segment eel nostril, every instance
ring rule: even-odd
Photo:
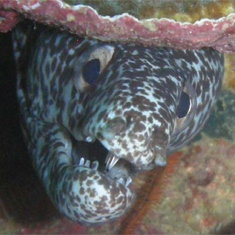
[[[124,120],[120,117],[116,117],[116,118],[109,120],[104,128],[102,132],[102,136],[107,139],[111,139],[115,137],[116,134],[118,134],[126,129],[127,124],[126,124],[125,120]]]
[[[165,166],[166,164],[166,155],[165,154],[161,154],[157,153],[155,157],[155,158],[154,162],[156,166]]]
[[[165,132],[164,128],[160,128],[155,130],[152,132],[152,138],[150,144],[150,148],[154,149],[154,151],[155,157],[154,162],[156,166],[165,166],[166,164],[166,148],[168,141],[168,137]]]

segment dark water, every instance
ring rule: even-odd
[[[0,61],[0,218],[10,218],[21,223],[28,223],[48,219],[58,214],[44,192],[42,186],[35,173],[31,164],[23,139],[20,127],[20,119],[17,101],[16,98],[16,77],[14,61],[12,56],[11,33],[0,34],[0,48],[1,52]]]

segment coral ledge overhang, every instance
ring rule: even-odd
[[[84,36],[99,39],[105,41],[134,42],[146,45],[167,46],[183,49],[195,49],[203,47],[212,47],[223,52],[235,52],[235,14],[233,13],[216,20],[202,19],[193,23],[186,23],[177,22],[173,20],[164,18],[160,19],[156,19],[140,20],[128,14],[119,15],[112,17],[99,15],[95,10],[88,6],[82,5],[72,6],[67,4],[60,0],[49,0],[45,1],[31,0],[0,0],[0,32],[8,32],[22,17],[32,19],[38,22],[60,27],[80,36]]]

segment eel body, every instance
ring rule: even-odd
[[[22,118],[22,125],[34,167],[43,183],[47,193],[59,211],[71,219],[86,224],[103,222],[122,216],[130,206],[135,194],[128,188],[132,177],[140,171],[152,169],[157,165],[164,166],[167,162],[166,156],[186,143],[200,130],[207,119],[220,89],[223,75],[223,54],[210,48],[205,48],[197,50],[180,50],[169,48],[148,47],[132,44],[107,43],[94,40],[84,39],[56,29],[44,29],[26,24],[17,26],[13,33],[13,41],[18,72],[18,80],[17,89]]]

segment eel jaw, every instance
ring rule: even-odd
[[[92,139],[92,141],[87,141],[87,137],[85,141],[78,141],[74,140],[72,154],[73,164],[90,168],[98,171],[105,175],[109,178],[114,180],[118,183],[120,183],[126,187],[131,183],[134,176],[139,170],[131,163],[126,160],[117,157],[112,153],[107,150],[100,142],[100,141]]]
[[[63,159],[68,157],[65,153],[56,159],[53,165],[57,165],[59,167],[54,167],[56,171],[50,170],[49,178],[51,183],[47,189],[48,194],[51,198],[58,210],[66,216],[74,221],[87,225],[101,223],[116,219],[124,214],[131,206],[134,200],[135,196],[129,185],[131,181],[132,169],[131,171],[130,163],[122,159],[117,161],[103,146],[99,141],[95,141],[92,143],[88,143],[84,141],[79,141],[72,139],[71,145],[72,162],[68,163],[61,163]],[[106,165],[105,163],[106,157],[107,158]]]
[[[125,186],[127,186],[132,182],[132,178],[135,173],[137,172],[133,165],[127,161],[123,159],[118,158],[110,152],[109,152],[106,158],[105,163],[105,168],[108,176],[113,179],[120,183],[125,184]]]

